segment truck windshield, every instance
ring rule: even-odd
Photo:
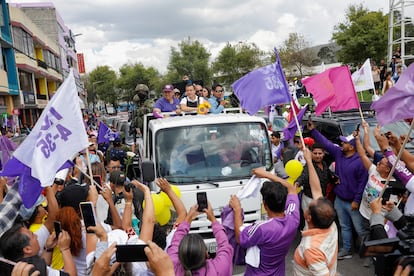
[[[253,168],[262,167],[270,169],[272,161],[267,130],[264,124],[257,122],[246,122],[248,123],[217,124],[194,126],[187,126],[160,130],[156,134],[156,141],[155,150],[157,177],[166,177],[170,182],[182,184],[189,184],[205,182],[231,180],[250,177]]]

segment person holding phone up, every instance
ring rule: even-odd
[[[364,189],[368,178],[368,174],[362,163],[356,149],[356,139],[352,134],[347,136],[339,136],[340,146],[333,143],[316,129],[312,121],[308,121],[307,127],[315,141],[321,143],[329,153],[335,159],[335,173],[339,178],[339,183],[334,187],[335,199],[334,204],[340,224],[341,234],[343,242],[343,248],[338,252],[338,260],[353,258],[352,246],[353,242],[353,226],[361,240],[366,237],[368,230],[363,223],[363,218],[359,211],[359,207]]]
[[[263,204],[269,220],[264,221],[259,221],[242,229],[243,222],[242,217],[242,210],[240,200],[236,195],[232,195],[229,204],[234,211],[234,227],[236,240],[241,246],[247,250],[246,255],[246,268],[245,275],[285,275],[285,258],[294,239],[299,225],[300,216],[299,211],[299,199],[296,190],[296,185],[292,185],[285,180],[261,168],[253,169],[253,174],[260,178],[266,178],[271,181],[264,182],[260,190],[263,200]],[[256,258],[248,258],[248,255],[253,256]]]
[[[373,163],[368,157],[364,148],[361,143],[360,138],[359,131],[354,131],[353,134],[356,139],[356,148],[364,167],[368,172],[369,176],[363,192],[359,210],[361,214],[364,218],[366,222],[370,219],[372,212],[370,208],[370,203],[379,196],[384,187],[384,182],[387,178],[391,169],[388,162],[384,156],[375,166]],[[393,177],[389,181],[396,181]]]
[[[200,275],[232,275],[232,268],[233,248],[229,243],[227,236],[223,227],[216,219],[210,204],[208,202],[208,208],[202,211],[207,214],[207,219],[212,222],[212,229],[217,242],[217,250],[215,258],[208,258],[208,252],[203,239],[200,234],[189,234],[191,222],[201,213],[196,210],[199,208],[197,204],[191,207],[184,221],[180,223],[174,235],[170,247],[166,250],[174,265],[174,270],[176,275],[189,275],[193,274]]]

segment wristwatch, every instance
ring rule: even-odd
[[[392,148],[390,147],[388,147],[382,152],[385,153],[388,151],[392,151]]]

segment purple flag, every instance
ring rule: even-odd
[[[19,194],[21,195],[22,201],[25,207],[28,208],[32,207],[38,197],[44,188],[41,185],[40,181],[32,176],[31,168],[27,166],[14,157],[12,157],[5,165],[3,171],[7,172],[7,176],[12,177],[20,176]],[[70,161],[66,161],[59,170],[61,170],[75,166],[74,163]],[[1,172],[0,175],[4,175]]]
[[[290,96],[288,85],[284,76],[278,52],[275,48],[276,59],[276,63],[262,67],[251,72],[241,78],[232,84],[234,90],[236,95],[240,101],[241,107],[247,111],[251,115],[255,114],[262,107],[274,104],[283,104],[291,102],[291,94]]]
[[[372,103],[371,108],[376,111],[376,116],[378,121],[381,125],[385,125],[393,122],[414,117],[414,63],[412,63],[400,76],[397,83],[391,88],[378,100]]]
[[[2,153],[2,165],[4,166],[12,156],[13,152],[17,149],[18,145],[12,141],[6,136],[1,136],[0,139],[0,149]]]
[[[298,129],[298,127],[294,118],[291,118],[293,119],[289,122],[288,126],[283,129],[284,139],[284,140],[288,140],[294,137]],[[299,124],[301,123],[302,119],[308,108],[308,104],[306,104],[300,111],[297,115],[297,117]]]
[[[25,207],[29,208],[33,206],[40,194],[42,187],[50,186],[53,182],[56,176],[56,172],[66,167],[68,163],[77,153],[87,147],[89,143],[87,134],[83,126],[82,114],[80,108],[77,89],[75,80],[72,69],[69,75],[65,80],[43,111],[35,126],[31,132],[13,154],[13,158],[8,161],[0,175],[3,176],[20,176],[20,181],[19,191]]]
[[[119,132],[114,132],[109,128],[101,121],[99,127],[98,136],[97,140],[98,144],[103,143],[108,143],[111,141],[112,141],[119,136]]]

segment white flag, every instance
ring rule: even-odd
[[[367,59],[359,70],[354,72],[352,75],[352,79],[355,87],[355,90],[358,92],[373,89],[375,89],[373,80],[371,66],[370,61],[371,60]]]
[[[52,184],[57,171],[78,152],[84,149],[88,146],[88,138],[83,121],[75,80],[73,74],[73,70],[71,70],[69,76],[59,88],[42,113],[38,121],[29,135],[14,153],[14,157],[27,166],[31,168],[31,175],[40,181],[42,187],[48,186]]]

